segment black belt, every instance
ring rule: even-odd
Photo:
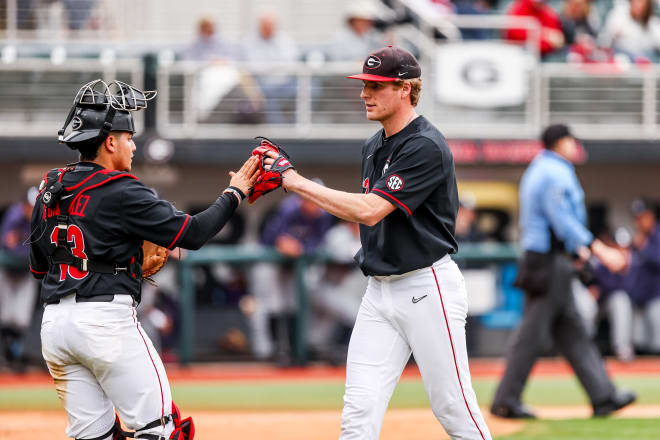
[[[115,294],[104,294],[87,297],[78,295],[76,294],[75,298],[76,302],[113,302]],[[45,301],[45,304],[60,304],[60,298],[56,298],[54,299]]]

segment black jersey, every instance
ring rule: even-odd
[[[388,275],[401,274],[431,265],[448,253],[455,253],[458,248],[455,238],[455,223],[458,210],[458,195],[452,154],[442,134],[424,116],[419,116],[402,130],[386,139],[383,129],[367,141],[362,150],[362,184],[364,193],[373,193],[383,198],[398,208],[372,227],[360,225],[360,234],[362,247],[355,257],[365,275]]]
[[[157,198],[155,194],[135,177],[125,172],[110,171],[94,163],[80,162],[62,174],[61,181],[65,189],[62,199],[53,209],[46,207],[42,202],[44,191],[38,196],[32,218],[32,240],[30,258],[30,269],[37,278],[42,278],[41,300],[45,302],[50,302],[73,293],[85,297],[112,294],[130,294],[139,301],[141,287],[142,241],[147,240],[171,249],[178,246],[188,247],[183,239],[198,222],[191,221],[192,217],[176,209],[171,203]],[[60,233],[65,233],[68,246],[75,257],[132,269],[117,273],[85,272],[71,265],[49,263],[49,258],[55,251]],[[67,228],[58,228],[58,215],[67,214]],[[236,207],[234,202],[233,206],[219,206],[231,215]],[[231,197],[224,195],[225,204],[231,204]]]

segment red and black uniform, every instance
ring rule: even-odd
[[[442,134],[424,116],[419,116],[399,132],[387,138],[382,129],[367,141],[362,150],[362,166],[363,192],[376,194],[399,208],[372,227],[360,225],[361,249],[355,257],[365,275],[396,275],[429,266],[446,255],[455,253],[458,248],[455,238],[455,222],[458,209],[458,195],[452,154]]]
[[[42,203],[46,190],[40,192],[32,217],[32,240],[30,258],[30,268],[35,277],[42,278],[41,300],[45,303],[55,303],[61,298],[74,293],[79,297],[87,298],[119,294],[131,295],[138,302],[140,298],[141,287],[142,241],[147,240],[170,249],[177,247],[197,249],[220,230],[236,209],[238,202],[232,194],[223,194],[206,210],[194,216],[183,213],[167,201],[158,199],[154,193],[130,173],[108,170],[92,162],[81,162],[62,169],[51,170],[45,177],[46,181],[61,181],[63,188],[59,202],[51,210]],[[59,240],[62,244],[64,236],[59,234],[66,234],[66,244],[77,261],[88,260],[87,272],[81,264],[63,264],[53,256]]]

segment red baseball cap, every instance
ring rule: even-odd
[[[372,52],[366,59],[363,66],[363,73],[349,76],[347,78],[372,81],[390,82],[398,80],[417,78],[421,76],[421,69],[417,60],[411,53],[404,49],[399,47],[387,46]]]

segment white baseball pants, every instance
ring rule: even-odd
[[[42,352],[68,417],[67,436],[75,438],[95,438],[109,431],[115,422],[115,408],[126,427],[132,430],[138,429],[159,418],[171,414],[172,404],[171,392],[165,370],[160,358],[137,319],[132,297],[128,295],[116,295],[112,302],[76,302],[73,294],[56,304],[46,305],[41,330]],[[160,426],[140,432],[169,437],[173,429],[173,424],[170,420],[164,428]]]
[[[467,296],[464,279],[458,268],[448,255],[429,267],[398,276],[370,277],[351,338],[348,352],[346,385],[340,440],[374,440],[378,438],[385,412],[394,389],[412,352],[419,367],[425,388],[428,394],[433,412],[452,439],[490,440],[491,436],[482,416],[471,382],[465,338],[465,321],[467,314]]]

